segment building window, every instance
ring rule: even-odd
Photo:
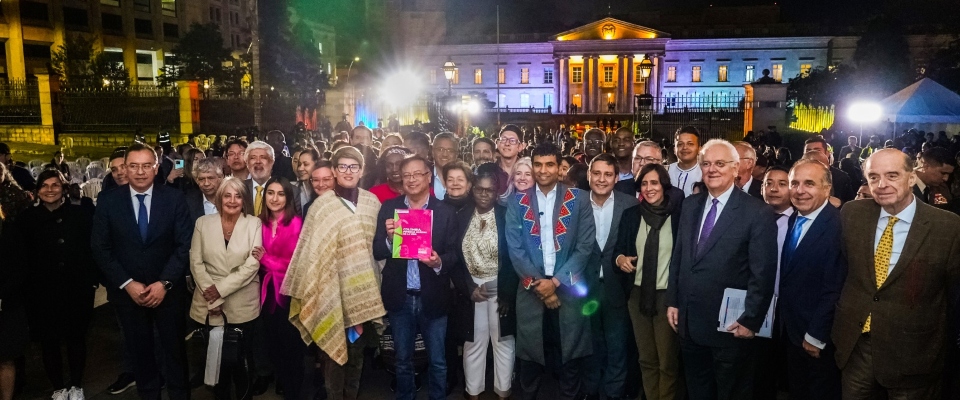
[[[529,108],[530,106],[530,98],[529,94],[525,93],[521,93],[523,94],[520,94],[520,108]]]
[[[553,104],[553,94],[551,93],[547,93],[545,94],[544,95],[544,100],[543,104],[545,108],[552,108]]]
[[[478,85],[482,84],[482,69],[478,68],[476,69],[475,70],[474,79],[474,83]]]
[[[576,66],[572,68],[572,83],[582,83],[583,79],[583,67],[576,67]]]
[[[165,39],[179,39],[179,28],[177,24],[163,23],[163,30]]]
[[[219,8],[215,8],[215,16],[214,20],[219,24],[221,21],[221,11]]]
[[[153,28],[151,20],[143,19],[134,19],[135,33],[139,36],[152,36],[153,32],[152,28]]]
[[[777,81],[780,82],[782,81],[783,69],[783,65],[781,64],[773,64],[772,69],[772,78]]]
[[[176,0],[161,0],[162,15],[166,16],[175,17],[177,16]]]
[[[718,82],[728,82],[728,66],[724,65],[720,65],[718,69]]]
[[[608,83],[612,83],[613,81],[613,73],[614,67],[612,66],[603,66],[603,82]]]
[[[120,0],[100,0],[100,4],[104,5],[120,7]]]
[[[667,82],[676,82],[676,66],[670,66],[669,68],[668,66],[667,77]]]
[[[805,76],[809,74],[810,73],[812,69],[812,65],[810,64],[801,64],[800,67],[800,71],[801,75]]]
[[[498,71],[498,84],[505,84],[505,69],[503,68],[499,68]]]
[[[453,75],[452,84],[459,85],[459,68],[455,68],[454,71]]]
[[[88,11],[85,9],[68,7],[63,7],[64,22],[68,27],[87,28],[89,25],[89,18]]]
[[[755,66],[753,65],[747,65],[746,68],[745,78],[745,82],[753,82],[755,79]]]
[[[502,108],[507,107],[506,94],[500,94],[499,97],[498,104],[498,108]]]
[[[529,68],[521,68],[521,76],[520,83],[523,84],[529,84]]]
[[[31,1],[20,1],[20,14],[22,19],[33,21],[46,23],[49,19],[49,10],[48,5],[49,4]]]
[[[552,68],[545,68],[544,71],[544,84],[553,84],[554,82],[554,72]]]
[[[635,65],[634,78],[634,83],[644,83],[643,72],[643,71],[640,64],[639,63]]]
[[[102,22],[102,26],[105,31],[118,32],[122,32],[123,28],[122,17],[119,15],[107,13],[103,13],[101,17]]]
[[[134,0],[134,8],[136,11],[148,13],[151,11],[150,8],[150,0]]]
[[[693,66],[692,69],[692,82],[701,82],[701,66]]]

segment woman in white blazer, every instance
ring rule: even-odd
[[[209,319],[210,326],[220,326],[224,324],[224,316],[229,326],[242,329],[248,338],[254,330],[253,325],[260,312],[260,280],[258,276],[259,262],[252,255],[253,248],[262,246],[262,228],[260,219],[243,212],[246,187],[241,180],[232,177],[224,180],[216,193],[215,204],[219,213],[203,216],[197,220],[190,253],[191,272],[198,288],[194,291],[190,314],[194,321],[203,324]],[[249,380],[239,367],[231,371],[221,369],[220,380],[215,389],[218,399],[230,399],[230,382],[235,381],[237,398],[249,398]]]

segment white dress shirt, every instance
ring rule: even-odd
[[[214,203],[210,201],[205,197],[207,196],[202,195],[202,202],[204,210],[204,215],[218,214],[218,211]]]
[[[145,194],[144,203],[147,213],[147,221],[149,222],[152,200],[152,195],[154,187],[151,184],[150,188],[143,192],[138,192],[130,186],[131,199],[133,208],[135,222],[139,222],[139,214],[140,202],[137,195],[141,194]],[[122,290],[134,279],[129,279],[118,287]]]
[[[792,207],[788,207],[785,211],[779,214],[777,221],[778,233],[777,240],[778,246],[777,269],[775,281],[774,294],[776,298],[779,294],[780,267],[782,252],[787,234],[787,232],[789,225],[789,219],[795,211]]]
[[[620,172],[618,178],[618,182],[624,180],[630,180],[634,179],[634,174],[630,171],[626,171],[628,172]]]
[[[299,183],[300,201],[300,205],[306,205],[311,199],[313,192],[312,186],[310,185],[309,181],[304,181]]]
[[[433,188],[434,196],[439,200],[444,200],[446,191],[442,178],[438,172],[435,165],[433,173]]]
[[[896,216],[900,220],[893,226],[893,246],[888,271],[888,275],[892,272],[902,253],[905,242],[911,225],[916,213],[917,203],[915,195],[910,204]],[[875,253],[880,241],[882,234],[886,227],[891,214],[882,209],[877,224],[877,228],[873,248]]]
[[[748,193],[751,186],[754,181],[754,180],[751,175],[751,177],[749,179],[741,188],[743,192]]]
[[[596,240],[602,253],[608,238],[613,218],[614,200],[614,196],[612,192],[606,201],[602,205],[598,205],[594,199],[592,191],[590,197],[596,229]],[[599,275],[602,280],[603,277],[603,271],[601,267]]]
[[[720,219],[725,204],[727,204],[735,186],[736,185],[731,185],[728,189],[717,197],[716,198],[718,200],[716,218],[713,223]],[[701,222],[697,237],[699,239],[708,214],[711,208],[714,197],[708,193],[708,195],[701,218]]]
[[[679,163],[673,163],[668,166],[668,173],[670,177],[672,185],[683,190],[685,197],[691,196],[694,183],[702,181],[702,171],[700,168],[699,164],[695,164],[692,168],[685,170],[680,169]]]
[[[546,193],[543,193],[537,184],[535,191],[537,196],[538,205],[540,213],[540,233],[541,249],[544,261],[544,272],[546,276],[553,276],[556,262],[556,249],[554,241],[554,230],[553,217],[554,209],[557,199],[557,187],[556,185]]]

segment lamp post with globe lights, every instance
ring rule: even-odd
[[[637,104],[635,112],[636,118],[635,134],[645,136],[652,133],[653,96],[649,92],[649,79],[651,75],[653,67],[653,63],[650,59],[648,55],[644,55],[643,59],[639,64],[640,73],[644,83],[644,93],[636,97]]]

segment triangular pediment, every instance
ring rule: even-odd
[[[598,21],[570,30],[558,34],[553,38],[558,41],[602,40],[637,39],[649,39],[670,37],[668,33],[623,21],[612,17],[608,17]]]

